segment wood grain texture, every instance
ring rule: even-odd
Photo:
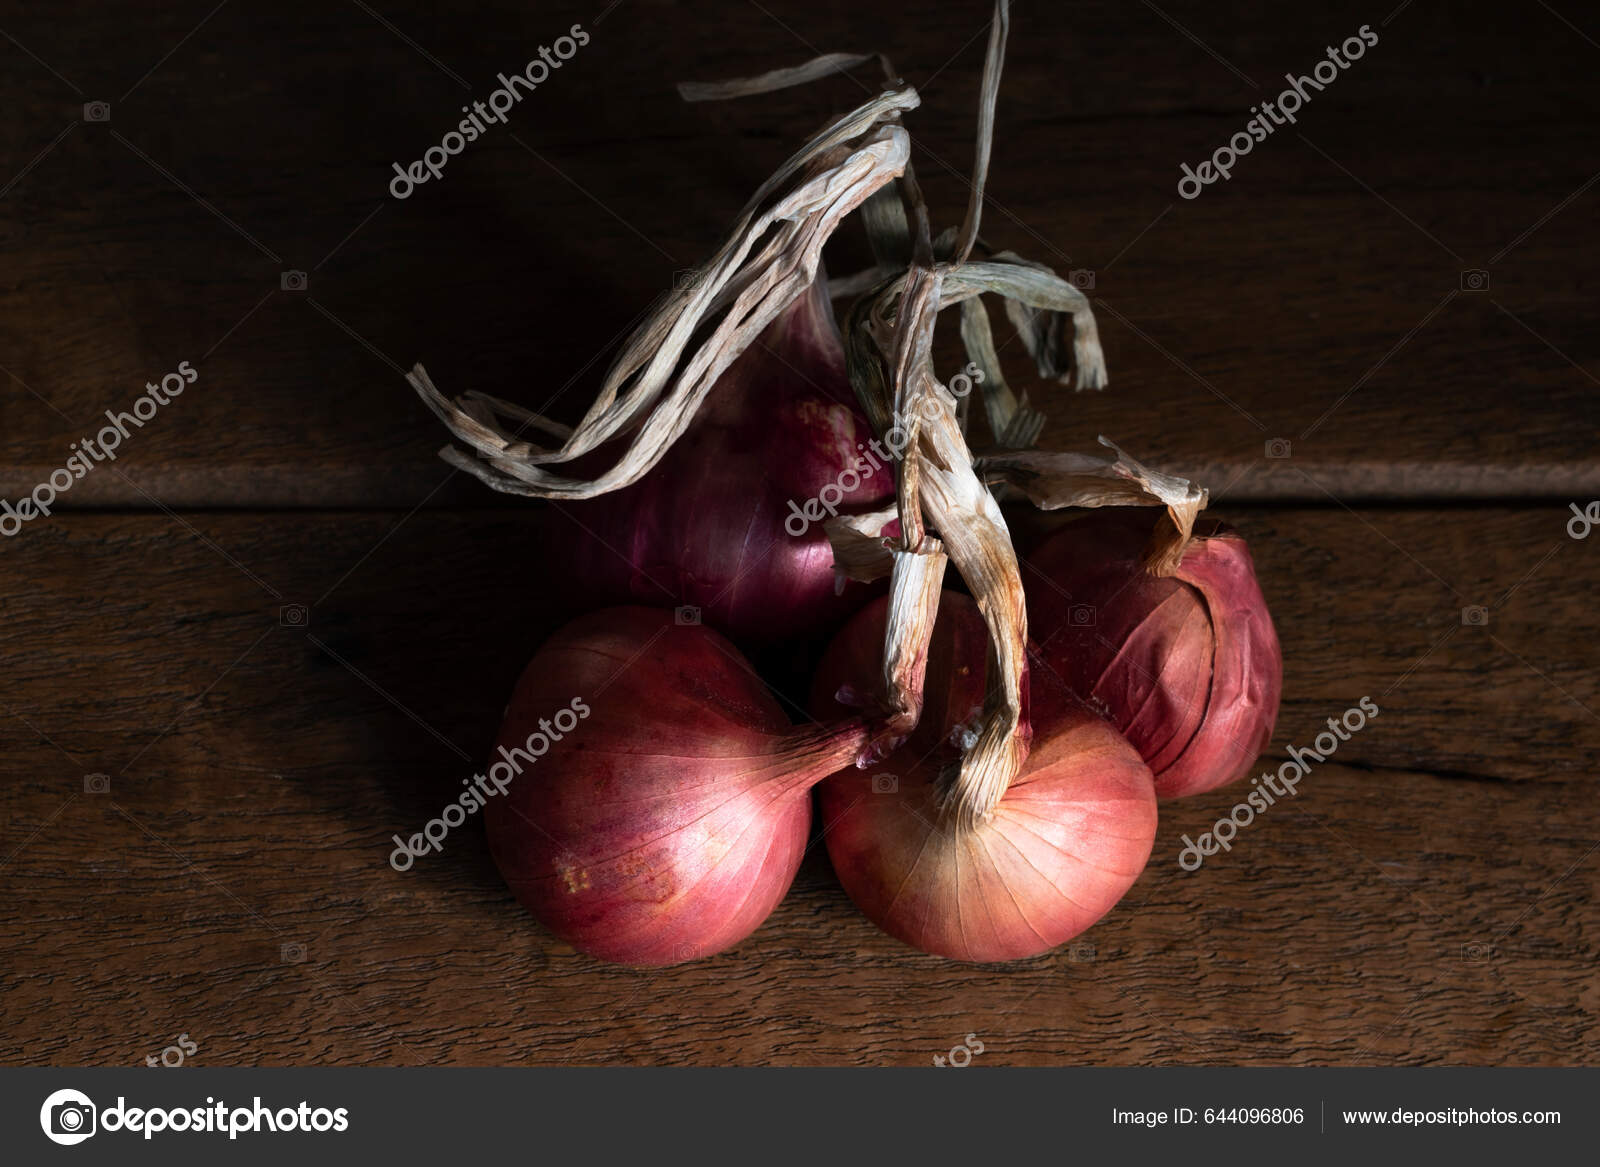
[[[918,954],[877,932],[850,904],[815,847],[788,899],[747,944],[709,961],[652,973],[603,966],[553,941],[515,906],[492,867],[475,823],[404,875],[387,866],[391,833],[418,829],[483,755],[515,673],[562,614],[539,602],[543,518],[538,510],[59,516],[6,543],[0,750],[5,779],[0,850],[0,1062],[136,1064],[188,1032],[199,1064],[925,1064],[973,1032],[986,1044],[979,1064],[1591,1064],[1600,1059],[1600,1003],[1593,972],[1600,927],[1593,761],[1600,738],[1600,682],[1594,670],[1596,543],[1570,541],[1556,508],[1236,510],[1227,514],[1251,541],[1284,644],[1286,696],[1271,754],[1310,745],[1326,719],[1371,695],[1382,714],[1196,874],[1177,868],[1179,848],[1233,805],[1228,792],[1166,805],[1151,866],[1121,905],[1076,946],[1007,967],[966,967]],[[1487,607],[1487,625],[1461,623],[1467,604]],[[107,774],[109,792],[85,793],[86,773]]]
[[[0,235],[9,259],[0,290],[0,496],[17,497],[60,464],[93,421],[187,358],[201,370],[197,386],[61,501],[66,506],[410,507],[422,501],[482,504],[483,488],[446,475],[434,455],[444,435],[397,374],[420,358],[448,392],[483,389],[570,417],[596,385],[614,344],[678,272],[706,256],[749,193],[812,130],[862,97],[850,80],[723,106],[682,106],[670,84],[791,64],[817,49],[883,48],[922,93],[916,162],[940,222],[957,222],[965,196],[986,3],[925,4],[911,22],[870,6],[834,2],[710,3],[538,4],[228,5],[207,17],[176,8],[131,19],[76,1],[9,17],[0,93],[11,113],[0,128]],[[1363,60],[1196,201],[1176,195],[1180,163],[1197,163],[1241,128],[1255,104],[1375,15],[1354,2],[1287,10],[1242,3],[1017,5],[984,235],[1063,269],[1093,270],[1113,388],[1076,399],[1033,389],[1053,415],[1046,444],[1082,448],[1108,432],[1137,454],[1240,499],[1547,498],[1600,496],[1592,271],[1600,50],[1545,9],[1486,3],[1404,6]],[[580,21],[594,38],[564,70],[404,202],[388,195],[391,163],[414,160],[507,70]],[[847,231],[829,258],[838,272],[863,262],[861,239]],[[1462,292],[1461,270],[1490,269],[1488,291]],[[110,101],[110,122],[84,123],[84,101]],[[285,269],[310,273],[305,293],[280,290]],[[1018,384],[1030,383],[1014,344],[1006,353]],[[1265,458],[1269,440],[1289,442],[1289,460]]]
[[[1166,806],[1152,864],[1122,905],[1077,945],[1007,968],[958,966],[904,949],[856,913],[814,846],[790,895],[751,941],[713,960],[652,974],[602,966],[550,939],[509,898],[473,824],[404,875],[387,866],[391,833],[417,829],[477,766],[517,671],[565,614],[550,603],[546,534],[561,514],[496,497],[435,459],[443,434],[397,372],[420,358],[448,392],[479,388],[569,417],[581,409],[618,341],[679,271],[707,255],[748,195],[810,132],[863,96],[850,79],[729,105],[684,107],[671,83],[747,74],[827,51],[883,48],[921,92],[915,164],[941,224],[961,217],[988,3],[925,3],[912,20],[841,0],[427,5],[177,5],[131,14],[74,0],[6,15],[0,50],[0,498],[29,492],[114,410],[188,359],[200,381],[0,552],[0,1063],[138,1064],[187,1032],[199,1064],[923,1064],[975,1033],[983,1064],[1593,1064],[1600,1060],[1595,759],[1600,740],[1596,542],[1568,538],[1566,504],[1600,498],[1594,287],[1600,74],[1587,14],[1479,1],[1395,6],[1368,56],[1196,201],[1177,196],[1177,178],[1242,127],[1254,105],[1378,13],[1345,0],[1319,6],[1017,2],[983,234],[1063,270],[1092,270],[1113,388],[1073,398],[1039,388],[1010,344],[1007,368],[1052,415],[1045,445],[1083,449],[1104,432],[1152,463],[1201,479],[1250,539],[1284,644],[1287,684],[1269,766],[1366,695],[1383,713],[1199,873],[1178,868],[1178,850],[1233,805],[1228,791]],[[406,201],[389,196],[390,163],[415,160],[507,71],[580,21],[594,38],[562,72]],[[785,695],[803,691],[807,647],[765,664]],[[846,231],[827,256],[836,275],[865,263],[863,241]],[[1482,268],[1490,288],[1463,292],[1461,271]],[[308,272],[305,293],[282,290],[283,270]],[[83,103],[102,99],[111,121],[86,123]],[[1017,517],[1024,543],[1049,522]]]

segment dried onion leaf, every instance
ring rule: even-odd
[[[897,87],[880,94],[820,132],[769,179],[749,203],[724,244],[693,280],[673,290],[629,339],[584,419],[553,449],[522,438],[529,426],[561,433],[533,412],[481,393],[451,401],[436,388],[420,364],[407,378],[466,449],[450,447],[441,456],[502,492],[549,498],[588,498],[630,485],[648,472],[687,427],[720,375],[772,321],[815,281],[822,246],[845,216],[907,167],[910,142],[898,118],[920,102],[911,87]],[[592,479],[566,477],[544,468],[580,458],[609,440],[631,432],[633,437],[615,465]]]

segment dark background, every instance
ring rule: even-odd
[[[145,385],[190,360],[200,380],[0,553],[0,1061],[137,1065],[187,1034],[195,1063],[927,1063],[972,1032],[986,1044],[976,1063],[1593,1063],[1600,1048],[1593,751],[1599,742],[1595,541],[1568,536],[1569,507],[1600,499],[1593,257],[1600,164],[1600,14],[1583,3],[1017,3],[983,234],[1060,270],[1090,270],[1112,388],[1083,397],[1037,383],[1013,344],[1010,374],[1051,416],[1043,445],[1084,450],[1103,432],[1151,463],[1199,479],[1250,540],[1285,649],[1285,696],[1271,757],[1281,758],[1366,694],[1383,714],[1198,874],[1178,870],[1177,850],[1236,801],[1229,791],[1166,806],[1151,866],[1121,906],[1076,945],[1009,967],[964,967],[906,950],[856,914],[814,847],[788,900],[749,942],[711,961],[650,973],[602,966],[550,939],[513,904],[472,827],[405,875],[388,867],[389,835],[418,827],[484,752],[515,674],[556,621],[542,507],[500,499],[436,459],[444,434],[400,377],[418,359],[448,393],[478,388],[571,417],[594,391],[615,345],[676,274],[706,257],[751,191],[815,128],[864,99],[872,73],[725,105],[683,106],[671,83],[751,74],[827,51],[884,49],[925,100],[908,124],[938,227],[958,222],[966,195],[987,4],[753,3],[201,3],[0,5],[0,496],[18,499]],[[1219,183],[1186,202],[1175,185],[1284,85],[1365,23],[1381,42]],[[577,22],[593,41],[510,115],[402,203],[386,185],[496,85]],[[837,275],[865,261],[850,225],[830,255]]]

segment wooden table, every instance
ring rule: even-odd
[[[984,235],[1062,270],[1091,270],[1113,387],[1075,398],[1013,373],[1053,415],[1044,444],[1083,449],[1105,432],[1148,461],[1203,480],[1251,542],[1285,647],[1285,700],[1268,765],[1366,695],[1382,715],[1199,873],[1179,870],[1177,851],[1236,801],[1230,792],[1166,805],[1151,865],[1121,906],[1073,947],[1008,967],[965,967],[908,951],[858,916],[814,847],[790,896],[751,941],[713,960],[653,973],[603,966],[551,940],[506,894],[477,833],[402,875],[388,867],[389,835],[424,821],[485,751],[512,679],[561,614],[547,601],[539,506],[505,502],[436,460],[443,433],[399,377],[418,358],[450,392],[476,387],[573,416],[592,392],[614,344],[675,273],[704,257],[749,193],[807,133],[863,96],[850,79],[723,106],[681,106],[670,83],[752,73],[832,50],[884,49],[922,93],[915,160],[940,224],[960,218],[987,6],[943,1],[909,12],[838,2],[420,5],[178,5],[136,19],[73,0],[0,19],[0,226],[7,260],[0,290],[0,498],[24,495],[146,384],[190,361],[199,379],[41,519],[1,542],[0,1057],[7,1063],[139,1064],[187,1035],[195,1064],[641,1063],[923,1064],[975,1033],[983,1064],[1562,1064],[1600,1061],[1596,795],[1600,541],[1570,537],[1568,504],[1600,499],[1594,257],[1600,156],[1600,23],[1576,6],[1404,3],[1388,16],[1343,1],[1301,10],[1230,2],[1016,4]],[[495,81],[577,22],[593,40],[511,115],[405,201],[389,196],[390,164],[419,158]],[[1246,123],[1250,109],[1366,23],[1380,42],[1222,181],[1185,200],[1176,181]],[[840,272],[866,257],[848,230],[830,258]]]

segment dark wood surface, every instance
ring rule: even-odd
[[[705,256],[749,192],[812,129],[862,96],[850,79],[726,106],[680,106],[669,83],[755,72],[826,50],[883,48],[923,94],[916,161],[941,223],[959,217],[987,5],[940,3],[906,16],[860,4],[623,2],[603,5],[204,5],[131,16],[78,2],[0,15],[0,242],[0,498],[22,495],[145,384],[191,360],[200,380],[63,499],[64,510],[0,541],[0,1062],[137,1064],[188,1032],[199,1064],[634,1063],[924,1064],[972,1032],[986,1044],[978,1063],[1544,1064],[1600,1061],[1594,757],[1600,742],[1596,541],[1569,538],[1567,503],[1600,499],[1593,308],[1600,24],[1576,8],[1414,1],[1387,15],[1342,2],[1301,11],[1245,4],[1016,4],[985,236],[1062,269],[1091,269],[1113,383],[1103,395],[1052,395],[1008,347],[1013,375],[1053,415],[1044,444],[1081,449],[1106,432],[1141,457],[1202,478],[1250,540],[1285,648],[1285,700],[1271,756],[1309,745],[1327,718],[1370,695],[1382,716],[1197,874],[1177,868],[1178,849],[1236,801],[1228,792],[1166,805],[1152,864],[1124,902],[1076,947],[1002,969],[959,966],[906,950],[857,915],[814,847],[791,894],[750,942],[713,960],[650,974],[601,966],[553,941],[506,894],[475,827],[405,875],[388,867],[389,836],[422,823],[483,754],[516,671],[565,614],[547,601],[542,510],[492,496],[435,459],[443,434],[396,372],[421,358],[447,392],[476,387],[571,414],[593,390],[613,344],[676,272]],[[594,39],[555,79],[406,202],[388,197],[389,168],[437,142],[465,102],[577,21]],[[1251,106],[1367,22],[1381,43],[1222,183],[1185,202],[1175,180],[1244,124]],[[836,273],[865,261],[849,230],[829,257]],[[306,293],[279,290],[284,269],[308,271]],[[111,102],[110,122],[82,121],[89,100]],[[1471,268],[1490,271],[1488,291],[1460,290]]]

